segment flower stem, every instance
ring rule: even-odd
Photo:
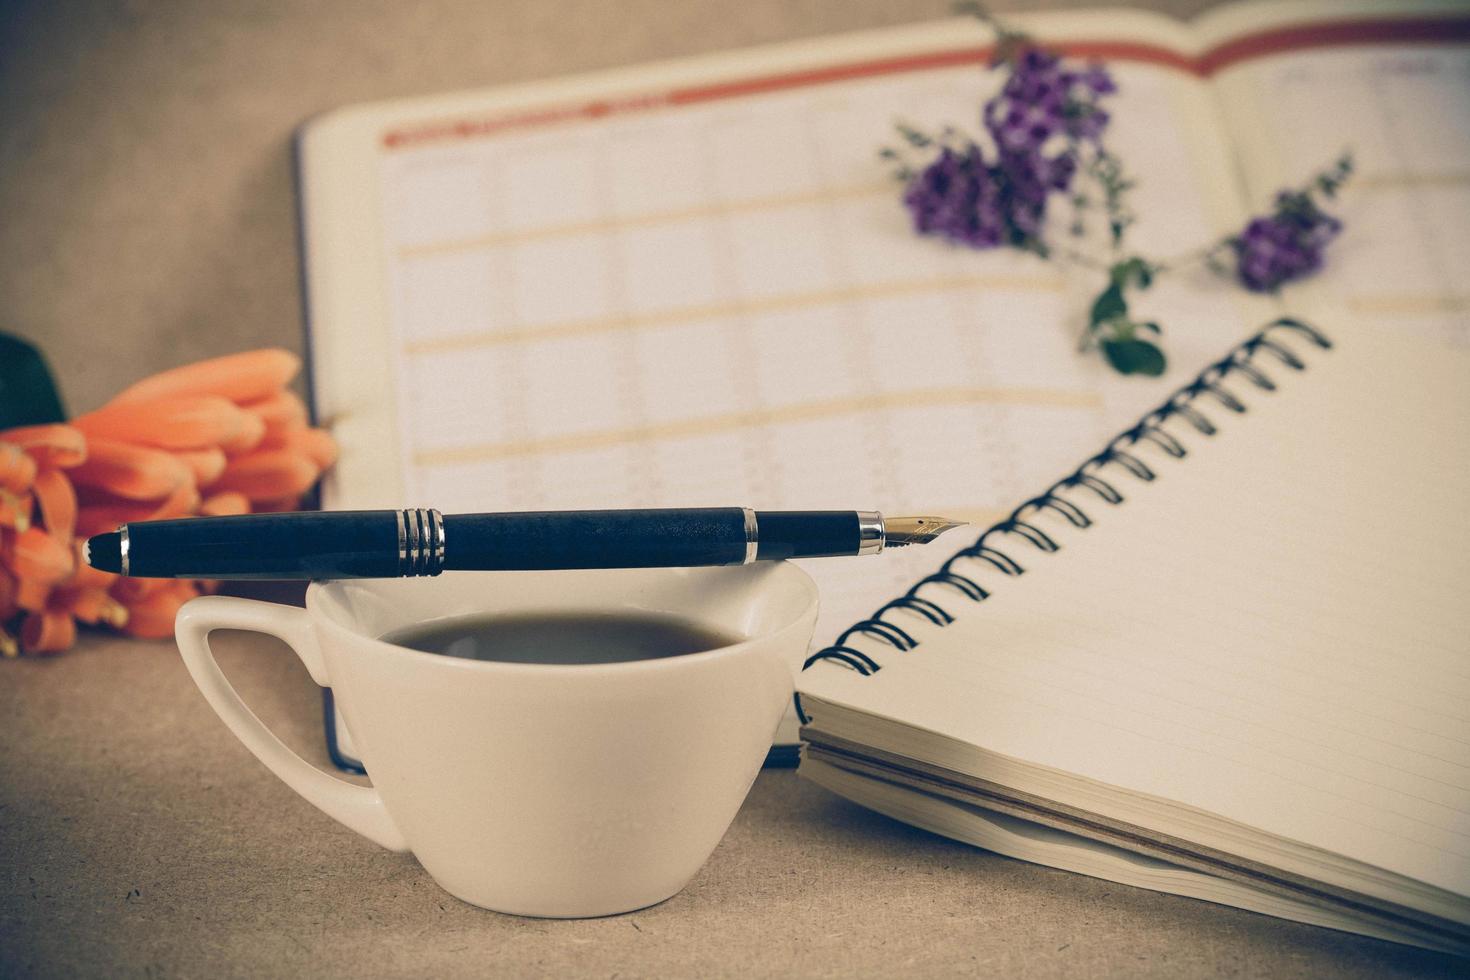
[[[1206,261],[1210,255],[1225,246],[1228,239],[1223,238],[1207,245],[1196,248],[1161,261],[1155,264],[1154,268],[1158,271],[1177,271],[1197,263]]]
[[[1071,248],[1049,246],[1051,254],[1065,259],[1081,267],[1101,272],[1108,272],[1111,267],[1108,263],[1104,262]]]

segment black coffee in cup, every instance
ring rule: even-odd
[[[548,613],[454,617],[420,624],[381,636],[384,641],[425,652],[472,660],[516,663],[577,665],[614,663],[672,657],[711,650],[744,641],[748,637],[687,619],[644,612]]]

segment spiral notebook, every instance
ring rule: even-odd
[[[1063,479],[1052,484],[810,659],[798,683],[807,776],[874,810],[1002,853],[1131,884],[1420,945],[1470,952],[1470,375],[1470,351],[1417,341],[1398,331],[1334,328],[1331,340],[1301,324],[1280,323],[1245,341]]]

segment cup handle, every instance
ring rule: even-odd
[[[366,838],[394,851],[409,851],[408,843],[387,812],[378,791],[331,776],[302,759],[269,730],[247,706],[218,667],[209,644],[209,634],[216,629],[239,629],[265,633],[285,641],[302,661],[317,685],[329,686],[325,663],[305,609],[243,598],[210,596],[190,600],[177,613],[175,632],[184,663],[202,693],[227,726],[261,762],[309,802]]]

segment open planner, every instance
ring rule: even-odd
[[[343,447],[322,499],[331,508],[430,506],[449,511],[636,506],[852,507],[965,517],[984,527],[1091,451],[1280,309],[1200,270],[1163,279],[1144,299],[1149,316],[1165,324],[1171,371],[1161,380],[1120,379],[1075,346],[1096,282],[1021,254],[960,250],[915,235],[877,150],[892,139],[894,121],[973,128],[996,79],[984,71],[990,38],[973,20],[955,19],[502,88],[351,106],[311,121],[300,130],[299,156],[314,409]],[[1290,306],[1331,327],[1364,325],[1456,350],[1470,337],[1462,272],[1470,245],[1470,104],[1466,92],[1470,22],[1457,4],[1273,3],[1229,5],[1188,25],[1146,12],[1109,10],[1017,17],[1018,26],[1076,56],[1105,58],[1119,84],[1108,141],[1137,175],[1135,244],[1144,255],[1175,256],[1237,229],[1275,193],[1352,148],[1359,168],[1339,211],[1348,228],[1322,276],[1290,295]],[[933,569],[936,547],[807,564],[824,596],[818,646]],[[777,742],[796,743],[794,714]]]

